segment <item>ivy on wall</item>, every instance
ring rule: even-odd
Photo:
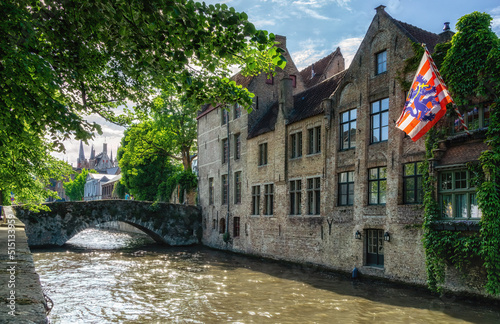
[[[436,199],[437,177],[430,172],[429,160],[433,158],[433,150],[438,147],[438,142],[446,137],[446,130],[434,128],[429,131],[426,137],[426,160],[422,165],[420,170],[423,175],[424,199],[423,245],[425,250],[428,287],[433,291],[442,291],[448,265],[455,266],[464,276],[468,275],[465,269],[474,260],[480,260],[487,274],[485,289],[490,295],[500,295],[500,97],[500,40],[491,30],[490,25],[492,18],[488,14],[475,12],[460,18],[457,24],[458,31],[449,42],[438,44],[434,47],[433,58],[447,83],[455,101],[466,106],[473,102],[490,102],[490,121],[485,141],[491,149],[482,153],[477,163],[471,163],[467,165],[474,179],[478,204],[482,214],[479,224],[479,232],[443,230],[436,225],[443,224],[440,207]],[[420,44],[412,43],[414,55],[406,60],[404,68],[396,74],[403,91],[409,91],[412,83],[406,79],[410,73],[416,71],[424,51]],[[449,221],[450,224],[475,223],[472,221]]]
[[[490,295],[500,295],[500,99],[497,94],[500,90],[500,41],[490,29],[491,17],[487,14],[475,12],[461,18],[457,24],[458,31],[453,37],[451,43],[436,47],[435,63],[443,63],[442,75],[449,87],[456,102],[466,105],[477,100],[490,103],[490,121],[486,135],[486,141],[490,149],[482,153],[477,164],[467,165],[474,176],[478,204],[482,214],[479,224],[479,234],[473,232],[437,230],[435,226],[437,221],[441,219],[439,205],[435,199],[436,177],[429,172],[429,162],[426,161],[422,171],[424,175],[424,204],[423,243],[426,254],[426,263],[429,288],[434,291],[441,291],[447,265],[455,266],[465,276],[464,268],[474,259],[480,260],[487,274],[485,289]],[[444,138],[444,134],[432,128],[426,139],[426,160],[433,158],[433,151],[437,146],[438,141]]]

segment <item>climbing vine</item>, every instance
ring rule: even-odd
[[[441,51],[437,58],[443,57],[442,75],[449,86],[455,101],[466,105],[475,101],[490,102],[490,118],[486,139],[489,149],[480,156],[479,163],[469,163],[467,166],[473,176],[478,204],[482,214],[479,224],[480,232],[438,230],[437,225],[442,223],[439,206],[435,199],[436,177],[429,172],[429,163],[425,161],[422,172],[424,176],[424,204],[423,243],[426,254],[426,263],[429,288],[434,291],[441,291],[447,265],[455,266],[465,276],[464,268],[469,265],[473,259],[481,260],[487,274],[485,289],[490,295],[500,295],[500,105],[500,99],[497,95],[500,89],[500,41],[489,27],[492,18],[488,15],[475,12],[461,18],[457,24],[459,31],[453,38],[452,42],[435,49]],[[433,158],[433,150],[444,134],[438,135],[438,131],[432,129],[426,140],[426,150],[427,160]],[[477,41],[471,42],[470,39],[481,39],[481,45],[476,45]],[[467,223],[454,221],[453,224]]]
[[[482,153],[480,160],[485,175],[484,180],[478,187],[477,193],[478,205],[482,212],[481,225],[481,253],[487,273],[487,278],[486,289],[489,294],[500,295],[500,108],[499,110],[500,99],[497,99],[495,103],[490,107],[491,111],[491,119],[487,134],[487,142],[492,149]]]
[[[170,177],[169,177],[167,181],[160,184],[158,191],[158,195],[157,200],[162,201],[169,201],[172,194],[176,188],[179,188],[179,201],[184,201],[184,191],[188,192],[196,188],[198,183],[196,175],[191,171],[181,171]]]

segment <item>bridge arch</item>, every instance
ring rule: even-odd
[[[16,215],[24,224],[29,246],[60,246],[85,229],[108,221],[120,221],[131,225],[146,233],[157,242],[173,246],[177,246],[198,244],[201,239],[201,214],[198,207],[163,203],[158,203],[130,200],[97,200],[93,201],[63,202],[46,203],[50,211],[33,212],[18,206],[14,207]]]

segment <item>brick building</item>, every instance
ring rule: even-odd
[[[340,48],[327,57],[299,72],[286,51],[288,63],[284,71],[279,71],[270,85],[264,74],[254,78],[235,77],[238,83],[248,88],[260,101],[252,113],[230,111],[229,116],[219,107],[205,106],[198,117],[199,189],[204,227],[203,242],[212,247],[296,262],[317,264],[332,269],[349,272],[356,266],[362,274],[422,285],[426,284],[425,255],[422,245],[422,177],[417,168],[425,158],[425,140],[414,142],[395,126],[404,105],[406,94],[397,80],[407,59],[414,56],[412,43],[425,43],[432,53],[435,44],[450,39],[452,33],[448,31],[438,35],[394,19],[380,6],[349,68],[345,70]],[[443,214],[455,218],[478,219],[479,213],[472,188],[454,186],[469,179],[464,162],[476,159],[485,148],[480,129],[473,138],[462,137],[459,127],[448,127],[453,121],[442,120],[440,126],[457,133],[441,143],[437,158],[431,165],[440,180],[439,200],[443,207]],[[488,107],[479,105],[468,119],[479,128],[487,125]],[[448,283],[450,289],[483,293],[473,289],[474,283],[460,281],[450,277]],[[226,243],[222,235],[227,229],[232,239]],[[462,155],[465,145],[473,149],[470,155]],[[413,72],[402,77],[408,81],[413,80]]]

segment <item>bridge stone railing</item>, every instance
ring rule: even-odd
[[[19,206],[13,208],[17,217],[26,225],[25,229],[29,246],[40,246],[61,245],[83,230],[101,223],[111,221],[122,221],[138,228],[146,233],[158,242],[174,246],[192,245],[200,243],[202,232],[200,211],[197,207],[164,203],[158,203],[130,200],[96,200],[94,201],[64,202],[46,203],[51,211],[32,212]]]

